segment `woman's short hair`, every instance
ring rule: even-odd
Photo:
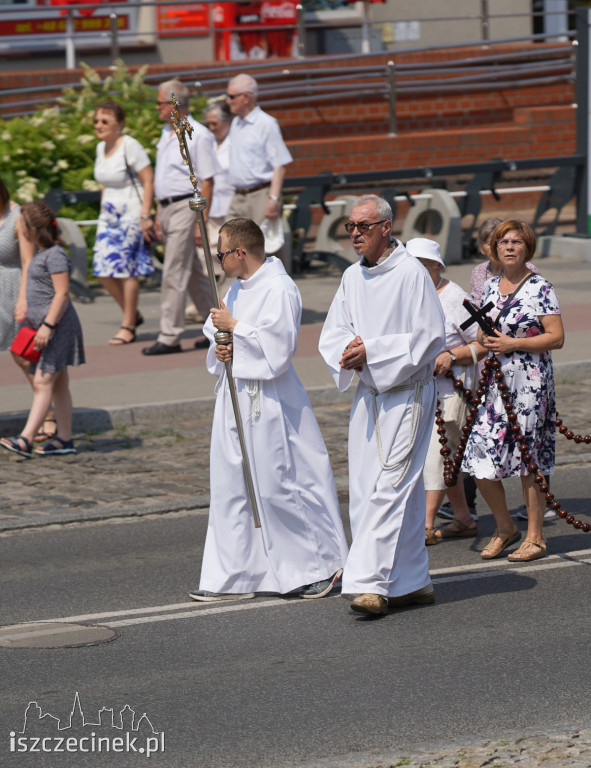
[[[121,123],[125,123],[125,112],[123,108],[120,104],[116,102],[111,100],[106,101],[102,102],[95,107],[95,116],[97,111],[101,110],[113,113],[117,122]]]
[[[508,219],[501,222],[495,229],[491,237],[490,243],[491,249],[491,257],[495,262],[499,262],[497,245],[499,240],[503,239],[508,232],[512,231],[516,231],[524,241],[526,249],[526,261],[531,260],[534,256],[536,248],[536,236],[532,228],[525,222],[515,219]]]
[[[477,245],[480,250],[484,244],[490,241],[492,234],[498,225],[502,223],[502,219],[495,217],[489,217],[480,225],[477,236]]]

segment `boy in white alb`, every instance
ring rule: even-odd
[[[263,232],[251,219],[234,219],[221,226],[218,246],[225,275],[235,279],[219,309],[213,308],[203,330],[212,341],[216,330],[232,333],[231,345],[210,345],[207,361],[209,371],[218,377],[212,433],[210,468],[211,504],[199,590],[190,594],[193,599],[204,601],[253,597],[256,592],[287,593],[302,588],[301,597],[321,597],[329,593],[341,575],[347,549],[332,472],[326,448],[308,398],[291,362],[296,349],[301,315],[301,296],[279,259],[265,257]],[[254,527],[225,365],[231,360],[261,525],[258,529]]]

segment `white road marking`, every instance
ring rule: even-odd
[[[37,624],[88,622],[97,623],[111,628],[186,618],[194,618],[255,609],[294,605],[306,605],[312,601],[292,598],[264,598],[257,600],[239,600],[230,604],[226,602],[214,605],[206,603],[199,604],[194,601],[100,613],[78,615],[42,620]],[[538,561],[528,564],[510,563],[505,559],[459,566],[451,566],[430,571],[435,585],[475,579],[521,574],[539,571],[584,565],[591,565],[591,549],[555,554],[545,558],[543,562]],[[117,619],[117,617],[135,617],[109,621],[100,621],[104,619]]]

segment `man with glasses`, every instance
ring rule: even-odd
[[[357,386],[351,411],[348,443],[350,516],[353,541],[343,574],[343,593],[357,595],[350,605],[357,612],[376,615],[386,614],[390,608],[435,602],[425,546],[425,494],[422,476],[436,405],[436,387],[432,372],[436,357],[445,347],[444,317],[433,282],[424,267],[409,255],[403,245],[392,237],[392,212],[387,202],[376,195],[360,196],[345,226],[360,261],[346,270],[323,327],[319,347],[340,391],[346,391],[356,378]]]
[[[212,200],[207,219],[207,227],[208,239],[212,252],[216,250],[217,245],[219,229],[225,219],[233,194],[234,189],[229,181],[230,147],[229,132],[232,119],[232,115],[225,100],[220,99],[207,105],[204,110],[204,124],[212,133],[215,139],[214,146],[218,167],[214,177],[214,184]],[[225,277],[220,265],[216,263],[215,267],[218,292],[221,296],[225,291]],[[200,314],[192,302],[186,309],[185,316],[188,321],[198,322]]]
[[[234,116],[230,131],[230,182],[235,188],[227,218],[243,217],[253,219],[259,226],[265,219],[276,219],[281,213],[281,199],[285,166],[292,162],[292,157],[283,140],[277,120],[266,113],[257,106],[258,86],[254,78],[246,74],[239,74],[229,81],[226,98],[230,110]]]
[[[165,243],[165,254],[162,274],[160,335],[154,345],[141,349],[144,355],[160,355],[181,352],[180,336],[184,329],[186,298],[188,294],[203,317],[207,317],[213,301],[205,263],[197,217],[188,204],[193,191],[188,169],[181,156],[177,136],[171,125],[173,107],[170,93],[174,93],[179,105],[180,118],[188,120],[193,129],[192,137],[187,139],[194,172],[202,195],[209,201],[203,215],[206,221],[213,190],[213,178],[217,169],[213,134],[189,115],[189,90],[182,82],[172,80],[160,84],[156,105],[160,119],[165,123],[157,148],[155,169],[154,190],[157,203],[156,232]],[[198,348],[208,347],[207,339],[201,338],[194,344]]]
[[[231,345],[211,345],[207,359],[208,370],[218,378],[211,442],[210,473],[210,509],[199,590],[190,594],[193,599],[204,602],[251,598],[261,591],[284,594],[297,590],[302,598],[320,598],[330,593],[340,577],[347,550],[333,476],[326,448],[306,392],[291,362],[296,350],[302,310],[300,292],[277,257],[265,258],[263,232],[252,220],[234,219],[221,226],[217,253],[227,277],[235,279],[219,309],[213,308],[203,330],[212,342],[216,329],[233,334]],[[254,527],[250,500],[242,467],[242,458],[225,365],[231,361],[261,523],[259,530]]]

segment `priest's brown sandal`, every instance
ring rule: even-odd
[[[481,558],[487,560],[496,558],[507,548],[521,539],[521,532],[518,530],[513,534],[505,538],[500,537],[496,529],[489,543],[485,547],[481,554]],[[495,540],[501,538],[501,543],[495,543]],[[488,550],[489,554],[483,554]]]
[[[438,544],[439,539],[436,535],[435,530],[430,528],[425,528],[425,546],[430,546]]]
[[[525,539],[518,550],[508,555],[507,559],[512,562],[524,562],[531,561],[545,557],[547,552],[545,542],[541,540]]]

